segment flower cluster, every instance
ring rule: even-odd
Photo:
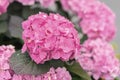
[[[7,80],[11,79],[10,68],[9,63],[9,59],[11,56],[15,51],[13,46],[11,45],[6,46],[2,45],[4,46],[0,46],[0,80]]]
[[[120,74],[120,65],[118,60],[115,56],[114,51],[111,45],[106,42],[106,41],[99,39],[92,40],[90,39],[86,41],[85,42],[82,46],[81,51],[80,49],[81,54],[77,54],[76,57],[76,59],[80,64],[83,68],[84,69],[91,75],[93,76],[95,80],[99,80],[98,79],[103,77],[104,78],[106,79],[104,80],[112,80]]]
[[[103,3],[97,0],[61,0],[61,2],[63,6],[64,9],[67,10],[71,10],[75,13],[76,13],[79,18],[81,19],[80,26],[81,27],[83,32],[86,34],[88,34],[86,35],[90,38],[96,39],[94,38],[100,38],[105,40],[108,41],[112,40],[115,35],[116,30],[115,25],[115,14]]]
[[[53,59],[60,59],[64,61],[68,61],[68,60],[73,58],[75,53],[76,53],[80,45],[78,34],[74,27],[72,23],[63,17],[58,14],[52,14],[48,15],[44,13],[38,13],[40,14],[33,15],[28,18],[28,20],[27,20],[22,23],[23,27],[23,39],[24,41],[23,52],[27,50],[29,53],[32,59],[37,63],[43,63],[48,60]]]
[[[108,41],[112,40],[115,35],[116,30],[115,23],[115,16],[113,12],[104,4],[99,2],[97,2],[93,3],[95,2],[91,3],[91,4],[89,3],[88,7],[85,7],[89,10],[84,11],[84,16],[82,16],[82,22],[81,20],[80,25],[84,33],[88,35],[89,38],[100,38],[105,40]]]
[[[10,2],[8,1],[10,0],[0,0],[0,16],[3,12],[4,14],[7,10],[7,6],[8,7]]]
[[[52,68],[50,68],[50,71],[45,74],[38,76],[24,75],[17,75],[15,74],[12,79],[13,80],[24,80],[22,79],[27,80],[72,80],[70,75],[68,71],[67,72],[65,68],[60,68],[60,67],[56,69]]]

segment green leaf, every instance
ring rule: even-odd
[[[16,51],[18,52],[14,53],[10,59],[10,65],[12,69],[12,71],[13,69],[15,73],[18,74],[25,74],[36,75],[40,74],[38,75],[43,74],[47,72],[48,72],[51,67],[58,67],[58,65],[62,65],[60,63],[62,62],[57,62],[60,60],[55,60],[57,61],[53,60],[49,62],[45,62],[44,64],[37,64],[32,60],[31,59],[28,54],[29,53],[26,53],[22,54],[21,51]],[[54,63],[56,65],[53,65]],[[51,64],[52,62],[53,64]]]
[[[80,41],[82,45],[84,42],[84,40],[85,42],[88,38],[86,34],[84,34]]]
[[[72,80],[85,80],[83,79],[79,76],[73,73],[70,73],[72,77]]]
[[[11,3],[8,8],[7,11],[8,14],[11,15],[21,16],[23,5],[20,3],[14,0],[15,1]]]
[[[7,22],[3,21],[1,21],[0,24],[0,33],[5,33],[7,31],[8,27]]]
[[[21,40],[22,34],[22,27],[21,22],[22,24],[23,19],[17,16],[11,16],[9,24],[9,31],[11,35],[12,36],[16,38],[20,38]]]
[[[64,66],[64,62],[60,60],[51,60],[48,62],[50,65],[50,66],[55,68],[62,67]]]
[[[42,65],[37,64],[31,60],[27,53],[22,54],[21,51],[17,51],[15,54],[14,53],[10,59],[10,65],[12,69],[13,69],[16,74],[32,74],[33,75],[42,74],[48,71],[49,71],[50,66],[46,66],[50,64],[46,64]]]
[[[5,13],[1,15],[0,16],[0,21],[4,21],[8,19],[8,15],[9,14]]]
[[[33,14],[37,14],[40,10],[39,8],[31,9],[31,7],[27,6],[23,8],[22,15],[23,18],[26,19],[31,15]]]
[[[120,80],[120,77],[118,77],[113,80]]]
[[[79,64],[80,63],[75,62],[72,64],[66,64],[66,67],[68,70],[69,71],[72,73],[76,74],[77,75],[81,78],[83,79],[81,80],[91,80],[91,77],[83,70]],[[74,80],[75,80],[75,79],[74,78]]]

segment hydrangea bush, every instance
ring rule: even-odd
[[[114,37],[116,33],[115,19],[116,17],[113,11],[104,3],[98,0],[0,0],[0,80],[120,80],[120,61],[116,56],[115,51],[113,47],[110,43]]]

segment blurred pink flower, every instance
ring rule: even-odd
[[[3,12],[4,14],[7,10],[8,5],[9,7],[9,0],[0,0],[0,16]]]
[[[82,18],[82,22],[81,20],[80,25],[84,33],[88,35],[89,38],[95,38],[93,39],[98,38],[99,38],[103,39],[107,41],[111,41],[114,37],[116,32],[115,21],[115,15],[104,3],[96,2],[92,2],[94,3],[89,3],[88,7],[86,7],[86,11],[85,12],[85,8],[83,12],[84,12]],[[81,13],[80,16],[81,18]]]
[[[103,3],[98,0],[61,0],[61,2],[63,6],[64,9],[68,11],[70,10],[77,14],[77,16],[81,19],[80,23],[80,27],[82,28],[83,33],[87,34],[89,38],[99,38],[103,39],[107,41],[111,41],[115,35],[116,31],[115,22],[115,17],[116,19],[115,15],[110,8]]]
[[[76,54],[76,59],[80,64],[84,70],[85,70],[91,75],[96,79],[94,80],[98,80],[101,77],[106,79],[104,80],[112,80],[120,74],[120,63],[118,59],[116,58],[114,53],[115,53],[112,46],[110,44],[103,40],[99,39],[95,39],[95,40],[90,39],[86,41],[85,42],[82,46],[80,52],[80,54]]]
[[[0,80],[7,80],[11,79],[11,75],[9,71],[10,69],[9,63],[9,59],[11,56],[15,51],[14,47],[11,45],[6,46],[2,45],[4,46],[0,46]]]
[[[74,55],[77,51],[80,45],[80,39],[79,39],[77,31],[75,29],[73,24],[68,20],[58,14],[52,14],[48,15],[44,13],[38,13],[40,14],[33,15],[28,18],[28,20],[27,20],[22,23],[23,29],[23,35],[24,45],[22,49],[23,52],[27,50],[29,53],[32,59],[37,63],[43,63],[48,60],[53,59],[60,59],[64,61],[68,61],[70,59],[74,57]]]
[[[6,46],[2,45],[4,46],[0,46],[0,71],[1,69],[4,70],[9,69],[9,65],[8,62],[9,64],[9,59],[11,56],[15,51],[14,47],[11,45]]]
[[[19,2],[23,4],[24,5],[33,5],[35,2],[35,0],[16,0]]]

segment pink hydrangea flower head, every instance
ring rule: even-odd
[[[11,56],[15,51],[14,46],[10,45],[6,46],[2,45],[4,46],[0,46],[0,80],[7,80],[11,79],[11,75],[9,71],[10,69],[9,63],[9,59]]]
[[[72,13],[76,13],[77,15],[82,21],[80,21],[80,26],[82,29],[83,33],[87,34],[89,38],[101,38],[107,41],[111,41],[114,37],[116,32],[115,21],[115,17],[116,19],[115,15],[109,7],[108,9],[108,6],[98,0],[61,0],[61,2],[63,6],[64,9],[68,11],[70,10],[74,12]]]
[[[82,54],[76,54],[76,59],[80,64],[84,70],[85,70],[91,75],[96,79],[94,80],[98,80],[101,77],[106,79],[104,80],[112,80],[120,74],[120,63],[119,61],[115,56],[114,52],[113,47],[104,40],[97,38],[99,39],[89,39],[86,41],[85,42],[82,46],[80,52]]]
[[[40,3],[42,6],[47,8],[48,7],[54,4],[55,2],[55,0],[37,0],[39,3],[40,1]]]
[[[67,72],[65,68],[61,68],[53,69],[55,68],[50,68],[50,71],[45,74],[40,75],[36,76],[30,75],[20,75],[14,74],[14,75],[12,79],[13,80],[72,80],[70,75],[68,71]]]
[[[24,5],[33,5],[35,2],[35,0],[16,0],[19,2],[23,4]]]
[[[0,16],[3,12],[4,14],[7,10],[8,5],[9,7],[9,1],[7,0],[0,0]]]
[[[101,3],[97,1],[98,2],[94,2],[90,4],[90,2],[87,8],[85,4],[86,9],[82,9],[84,10],[82,14],[84,15],[81,16],[81,14],[80,12],[80,17],[83,17],[82,18],[82,22],[81,20],[80,25],[84,33],[88,35],[89,38],[95,38],[93,39],[98,38],[99,38],[103,39],[107,41],[111,41],[114,37],[116,32],[115,21],[115,14],[103,3]]]
[[[68,60],[73,58],[74,54],[76,53],[79,48],[80,44],[78,34],[73,25],[71,22],[58,14],[52,14],[48,15],[44,13],[38,13],[40,14],[33,15],[28,18],[28,20],[27,20],[22,23],[23,29],[23,35],[24,45],[22,49],[23,52],[27,50],[29,53],[32,59],[37,63],[43,63],[51,59],[60,59],[64,61],[68,61]]]

